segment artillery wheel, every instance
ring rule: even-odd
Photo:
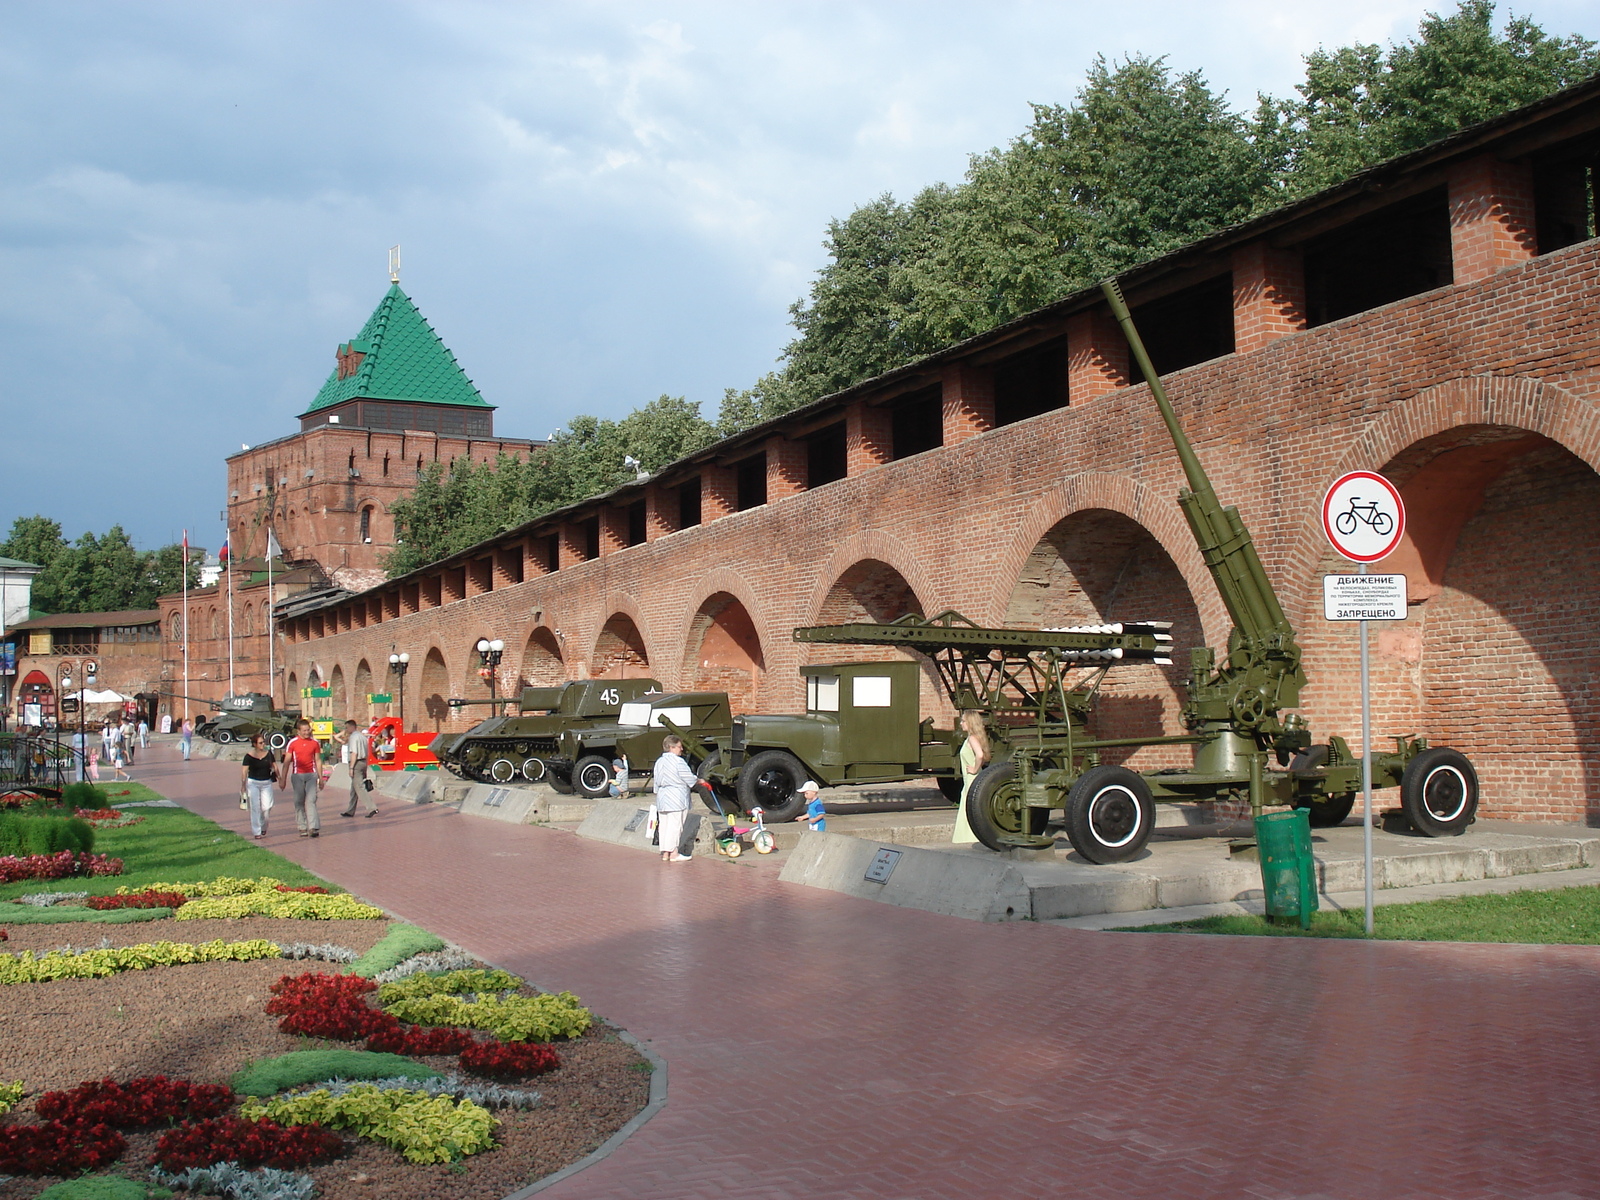
[[[983,845],[997,851],[1010,849],[999,839],[1003,836],[1043,835],[1049,816],[1048,810],[1023,806],[1021,787],[1015,781],[1015,765],[1010,759],[984,767],[974,779],[968,792],[966,811],[967,821],[974,834]]]
[[[529,757],[522,763],[521,772],[525,780],[529,782],[537,782],[544,778],[547,772],[545,763],[537,757]]]
[[[1446,747],[1435,747],[1421,752],[1406,765],[1401,782],[1401,802],[1405,816],[1417,830],[1432,837],[1461,835],[1475,819],[1479,792],[1477,775],[1469,760],[1459,752]]]
[[[742,809],[747,812],[757,807],[762,808],[767,818],[775,822],[789,821],[805,810],[805,801],[798,789],[806,779],[805,767],[792,755],[781,750],[766,750],[752,756],[739,772],[736,786],[738,801]]]
[[[1296,801],[1296,807],[1308,808],[1309,815],[1309,824],[1314,828],[1327,828],[1339,825],[1347,818],[1352,810],[1356,798],[1354,793],[1346,793],[1341,795],[1315,797],[1306,802]]]
[[[1149,838],[1155,823],[1154,803],[1147,782],[1136,773],[1119,766],[1098,766],[1084,773],[1072,786],[1066,801],[1067,833],[1074,847],[1090,863],[1103,864],[1125,861],[1137,855]]]
[[[609,757],[597,754],[589,754],[578,759],[572,774],[572,784],[575,791],[586,798],[602,798],[608,796],[612,777],[612,770]]]
[[[550,768],[545,775],[545,780],[556,794],[569,795],[575,791],[571,779]]]
[[[272,750],[279,751],[285,748],[289,740],[288,734],[280,731],[269,735],[267,739],[268,745]]]
[[[960,776],[937,776],[936,782],[939,789],[947,801],[953,804],[958,804],[961,798],[962,780]]]
[[[489,765],[486,772],[492,782],[502,784],[508,783],[517,777],[519,770],[518,764],[509,758],[503,756],[494,758]]]

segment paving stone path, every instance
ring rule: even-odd
[[[1600,1197],[1600,948],[1377,943],[1096,933],[1026,923],[987,926],[781,884],[772,873],[713,861],[673,864],[551,830],[480,821],[439,808],[388,804],[376,820],[338,818],[342,797],[328,797],[320,839],[298,839],[285,801],[266,844],[314,871],[547,988],[567,990],[650,1044],[670,1065],[668,1105],[609,1158],[550,1190],[558,1199],[871,1197],[875,1200],[1033,1196],[1372,1200]],[[165,747],[141,756],[138,777],[186,806],[241,831],[236,764],[178,760]]]

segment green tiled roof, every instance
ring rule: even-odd
[[[358,370],[341,380],[336,367],[304,415],[308,415],[352,399],[367,398],[486,408],[490,407],[407,295],[396,284],[392,286],[355,339],[339,348],[341,356],[351,350],[365,353]]]

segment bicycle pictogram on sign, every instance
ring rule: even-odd
[[[1404,532],[1405,514],[1403,501],[1397,488],[1383,476],[1371,471],[1356,471],[1342,476],[1327,490],[1322,507],[1323,528],[1330,542],[1341,555],[1355,562],[1373,563],[1389,555],[1398,545]]]

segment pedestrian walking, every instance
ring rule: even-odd
[[[354,817],[359,798],[364,790],[367,803],[366,817],[371,818],[377,814],[378,808],[372,783],[368,776],[370,743],[370,735],[352,720],[347,720],[344,729],[337,737],[345,749],[350,775],[350,792],[348,805],[341,813],[341,817]]]
[[[320,827],[317,806],[319,782],[319,762],[322,752],[322,745],[311,737],[311,725],[309,720],[303,719],[297,723],[297,735],[285,748],[283,761],[280,765],[279,786],[291,790],[297,828],[301,837],[319,837]]]
[[[136,729],[125,714],[121,719],[119,725],[120,743],[123,750],[125,762],[131,766],[136,760]]]
[[[968,735],[959,752],[962,787],[958,805],[958,813],[951,840],[955,843],[975,843],[979,840],[970,825],[967,814],[968,795],[974,779],[987,764],[991,753],[990,746],[980,713],[975,710],[965,710],[960,717],[960,726]]]
[[[250,748],[242,760],[242,786],[246,792],[252,836],[258,840],[265,836],[268,826],[268,815],[273,804],[273,785],[276,774],[274,753],[267,747],[264,733],[257,733],[252,737]]]
[[[194,727],[192,721],[186,716],[181,725],[180,743],[182,752],[182,757],[185,762],[190,760]]]
[[[113,731],[111,743],[111,759],[114,770],[113,779],[123,781],[131,779],[126,769],[127,765],[125,742],[120,727],[113,727]]]
[[[654,765],[654,787],[658,817],[658,842],[663,862],[689,861],[690,856],[680,853],[683,826],[690,804],[690,789],[702,783],[684,760],[684,744],[677,735],[667,735],[663,740],[663,752]]]
[[[85,782],[87,773],[87,756],[86,752],[87,738],[85,731],[80,728],[73,733],[72,740],[76,782]]]
[[[140,748],[143,749],[148,748],[150,728],[147,720],[142,714],[137,726]]]

